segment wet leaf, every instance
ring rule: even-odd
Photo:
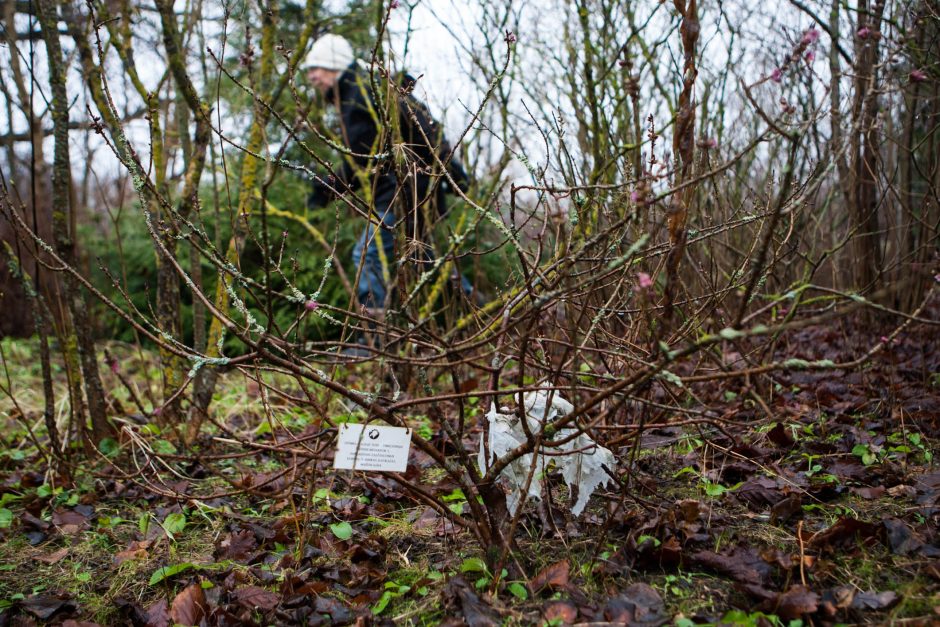
[[[468,625],[476,627],[497,627],[503,624],[498,614],[491,608],[482,602],[463,577],[455,576],[448,581],[445,587],[445,597],[457,607],[450,611],[458,611]]]
[[[248,530],[244,530],[227,534],[222,540],[219,545],[219,558],[225,560],[243,561],[247,560],[257,547],[257,543],[254,533]]]
[[[851,604],[851,609],[862,610],[882,610],[889,609],[898,603],[902,599],[895,591],[877,592],[857,592]]]
[[[169,605],[166,599],[160,599],[149,606],[146,612],[146,627],[168,627],[171,623],[171,618],[169,612]]]
[[[810,533],[804,528],[802,532],[808,548],[829,549],[845,546],[855,546],[861,543],[878,541],[882,534],[881,526],[850,518],[840,518],[837,522],[827,529],[814,533]]]
[[[69,595],[63,593],[61,594],[48,594],[32,595],[26,598],[22,603],[22,608],[40,620],[48,620],[54,615],[60,612],[65,612],[70,613],[76,611],[78,608],[75,602],[71,600]]]
[[[709,551],[699,551],[689,556],[689,562],[699,567],[705,567],[728,576],[737,581],[748,584],[755,584],[768,581],[771,573],[771,568],[756,552],[750,549],[735,549],[729,554],[720,554]]]
[[[577,619],[578,611],[574,604],[568,601],[554,601],[547,604],[543,612],[544,617],[546,621],[557,621],[552,624],[571,624]]]
[[[63,547],[49,554],[34,557],[34,560],[47,564],[54,564],[62,560],[67,555],[69,551],[68,547]]]
[[[125,561],[137,559],[145,559],[149,556],[147,550],[153,542],[149,540],[134,540],[128,546],[128,548],[115,554],[114,559],[115,565],[119,565]]]
[[[355,616],[349,608],[336,598],[332,597],[318,596],[315,602],[315,609],[318,614],[328,614],[334,624],[346,624],[352,622]]]
[[[555,590],[566,588],[569,582],[569,577],[570,565],[568,559],[564,559],[548,566],[538,573],[530,582],[530,586],[533,591],[538,591],[546,587]]]
[[[758,606],[761,611],[775,614],[785,620],[796,620],[803,616],[817,611],[819,604],[819,596],[815,593],[802,586],[797,585],[792,587],[784,593],[777,595]]]
[[[802,512],[802,499],[799,493],[793,493],[775,504],[771,509],[771,523],[784,523],[788,521],[797,514]]]
[[[781,423],[776,423],[772,429],[767,434],[769,440],[777,447],[790,449],[795,443],[795,441],[791,435],[789,430]]]
[[[250,610],[257,610],[268,611],[273,609],[278,606],[279,600],[279,596],[272,592],[256,586],[247,586],[236,589],[233,593],[233,597],[236,602]]]
[[[649,585],[642,583],[637,583],[629,586],[620,594],[608,600],[603,609],[603,617],[611,623],[629,625],[659,625],[667,622],[668,618],[665,614],[664,602],[659,593]]]
[[[208,615],[208,605],[203,588],[198,582],[187,587],[174,598],[169,611],[170,618],[174,624],[184,625],[188,627],[198,625]]]

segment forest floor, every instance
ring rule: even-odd
[[[5,394],[0,396],[0,625],[452,624],[484,625],[641,624],[817,625],[842,623],[935,624],[940,620],[940,546],[938,542],[940,471],[935,464],[940,438],[940,331],[934,326],[913,324],[864,367],[850,371],[779,371],[767,390],[714,382],[695,388],[696,399],[723,418],[721,430],[708,423],[670,425],[684,416],[661,416],[659,427],[644,430],[638,448],[617,450],[621,473],[630,475],[629,499],[601,489],[581,517],[572,517],[558,472],[548,475],[549,503],[527,506],[515,536],[517,551],[502,573],[490,572],[472,535],[404,495],[394,482],[379,474],[331,470],[328,460],[293,484],[279,474],[291,460],[271,450],[214,459],[209,454],[243,452],[221,438],[203,448],[203,460],[174,460],[175,439],[138,415],[117,374],[132,382],[144,405],[159,371],[153,354],[109,343],[114,368],[102,366],[113,408],[166,462],[168,496],[154,493],[130,469],[146,464],[127,441],[108,442],[102,458],[81,463],[67,487],[49,484],[45,459],[33,438],[43,441],[41,384],[35,341],[2,340]],[[223,378],[214,406],[214,419],[231,431],[270,445],[285,433],[312,432],[319,427],[306,409],[274,403],[275,424],[266,417],[257,384],[231,372]],[[789,358],[851,361],[877,341],[880,333],[851,318],[789,332],[775,350]],[[407,476],[461,513],[466,497],[427,456],[413,450]],[[433,438],[437,429],[426,417],[414,415],[411,424]],[[477,422],[484,412],[477,403],[470,412]],[[58,412],[67,412],[60,383]],[[479,427],[466,440],[475,450]],[[364,377],[369,373],[351,370],[345,376]]]

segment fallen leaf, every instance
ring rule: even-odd
[[[169,611],[170,618],[174,624],[180,624],[189,627],[198,625],[206,616],[208,612],[208,604],[203,589],[199,583],[194,583],[183,590],[174,598]]]
[[[148,540],[133,540],[128,546],[128,548],[115,554],[113,560],[115,565],[119,565],[125,561],[139,559],[148,559],[148,548],[152,545],[152,541]]]
[[[791,448],[795,443],[795,441],[791,435],[789,430],[781,423],[777,423],[767,434],[768,437],[775,446],[782,448]]]
[[[882,528],[878,525],[850,518],[841,518],[830,527],[817,533],[809,533],[804,527],[802,534],[808,548],[821,549],[849,546],[877,541],[882,536]]]
[[[68,547],[63,547],[49,554],[34,557],[35,560],[46,564],[54,564],[62,560],[67,555],[69,551]]]
[[[772,505],[770,521],[773,524],[785,523],[797,514],[802,512],[802,500],[799,493],[794,493]]]
[[[74,535],[90,527],[90,525],[87,517],[77,511],[66,509],[58,509],[53,512],[51,519],[54,525],[65,535]]]
[[[924,541],[920,538],[903,522],[896,518],[886,518],[882,522],[885,527],[888,543],[891,548],[893,553],[897,555],[906,555],[918,551],[924,547]]]
[[[734,549],[730,554],[719,554],[709,551],[700,551],[692,554],[689,558],[690,563],[702,567],[706,567],[746,584],[754,584],[765,583],[769,580],[771,573],[771,567],[755,551],[748,549]]]
[[[664,624],[669,619],[665,614],[664,603],[658,592],[649,585],[642,583],[637,583],[629,586],[619,595],[608,600],[603,610],[604,618],[612,623],[628,625],[648,626]]]
[[[347,606],[334,597],[318,596],[315,602],[316,613],[329,615],[333,624],[345,624],[350,623],[354,620],[355,616]]]
[[[570,565],[568,560],[564,559],[545,568],[536,575],[530,582],[530,586],[533,591],[538,591],[545,587],[549,587],[553,589],[561,589],[567,587],[569,580],[569,575]]]
[[[874,500],[880,498],[885,494],[886,490],[885,486],[877,486],[873,487],[868,487],[852,488],[851,492],[866,500]]]
[[[236,602],[246,608],[252,610],[257,610],[268,611],[274,609],[279,604],[279,596],[272,592],[256,586],[247,586],[236,589],[233,593],[233,597]]]
[[[467,625],[475,627],[497,627],[503,623],[498,614],[491,608],[482,602],[464,578],[460,576],[450,577],[445,587],[445,596],[458,607],[460,613]]]
[[[816,612],[819,606],[819,596],[815,593],[802,586],[798,585],[792,587],[786,592],[778,595],[774,598],[765,601],[757,608],[762,611],[775,614],[785,620],[796,620],[802,616]]]
[[[257,542],[254,533],[249,530],[241,530],[241,531],[230,533],[225,536],[220,543],[218,554],[219,558],[224,560],[243,561],[247,560],[257,547]]]
[[[55,614],[61,611],[70,613],[78,610],[77,605],[66,593],[54,594],[32,595],[22,602],[22,608],[39,619],[44,621],[49,619]]]
[[[149,606],[146,611],[146,627],[168,627],[171,623],[171,616],[170,618],[168,603],[166,599],[159,599]]]
[[[554,601],[547,604],[543,612],[543,615],[546,621],[556,621],[552,624],[572,624],[577,618],[578,610],[570,601]]]
[[[887,493],[894,498],[911,498],[915,497],[917,493],[916,489],[913,486],[903,485],[896,485],[887,489]]]
[[[892,591],[877,592],[856,592],[850,608],[857,610],[880,610],[889,609],[899,602],[901,598],[898,594]]]

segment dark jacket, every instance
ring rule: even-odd
[[[443,194],[450,190],[448,181],[443,175],[434,154],[447,166],[448,172],[459,188],[466,191],[468,178],[460,162],[454,157],[439,125],[433,118],[425,105],[410,95],[415,81],[406,75],[401,76],[401,89],[387,90],[386,94],[394,94],[397,129],[379,132],[384,117],[378,108],[369,75],[354,64],[340,76],[335,87],[326,95],[337,107],[343,144],[355,155],[343,155],[343,165],[336,173],[339,179],[331,186],[339,192],[358,190],[362,184],[360,172],[369,172],[367,179],[372,186],[375,209],[381,216],[397,197],[400,209],[396,210],[397,217],[406,217],[409,223],[429,204],[439,212],[444,209]],[[331,199],[332,193],[326,184],[316,180],[309,204],[322,205]],[[367,155],[388,154],[388,158],[376,159]],[[385,79],[377,78],[379,89],[386,85]]]

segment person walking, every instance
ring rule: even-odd
[[[338,112],[340,139],[347,150],[334,178],[316,178],[307,204],[311,206],[325,206],[338,194],[354,191],[368,204],[362,211],[368,222],[352,251],[351,259],[358,276],[356,291],[360,305],[379,314],[388,307],[395,269],[395,228],[404,224],[406,237],[414,244],[414,261],[422,266],[433,260],[425,231],[445,209],[445,193],[451,190],[451,181],[465,193],[468,182],[467,174],[425,106],[409,95],[415,82],[405,74],[387,93],[386,114],[376,97],[369,66],[356,58],[351,45],[344,37],[326,33],[316,40],[304,61],[305,78]],[[465,277],[460,276],[461,290],[470,295],[474,288]],[[394,136],[391,126],[396,124],[400,139]],[[448,176],[444,176],[441,164],[445,165]],[[385,85],[384,79],[376,77],[380,85]],[[396,158],[391,158],[394,146]]]

